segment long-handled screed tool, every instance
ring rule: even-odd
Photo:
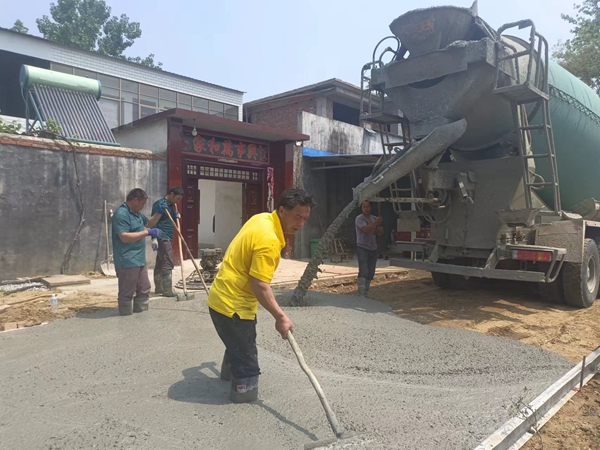
[[[291,331],[288,331],[287,339],[302,369],[308,377],[317,394],[320,401],[325,411],[326,415],[335,437],[317,441],[305,444],[305,450],[317,449],[328,446],[336,442],[343,440],[347,440],[356,437],[357,433],[348,433],[343,430],[338,421],[326,398],[324,393],[318,381],[305,361],[302,353]]]
[[[109,241],[108,226],[108,215],[107,202],[105,199],[104,204],[104,219],[105,223],[106,245],[106,254],[107,252],[106,260],[102,261],[100,266],[102,273],[106,276],[116,276],[116,271],[115,269],[112,255],[110,253]]]
[[[183,287],[183,294],[177,293],[176,296],[176,301],[180,301],[195,300],[195,293],[188,293],[186,284],[186,280],[184,272],[184,263],[182,245],[182,239],[180,231],[180,222],[178,216],[177,206],[175,204],[176,217],[176,221],[173,225],[178,232],[179,253],[181,265],[181,272]],[[173,223],[173,220],[168,211],[166,212]]]
[[[202,273],[195,260],[194,257],[179,228],[175,223],[168,210],[165,210],[166,214],[173,224],[178,234],[180,247],[180,253],[181,251],[181,243],[183,243],[192,262],[196,270],[205,290],[208,296],[209,290],[204,280]],[[183,256],[181,259],[182,269],[183,271]]]

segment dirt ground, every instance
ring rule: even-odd
[[[43,292],[33,292],[29,291],[0,296],[0,331],[16,328],[23,328],[37,325],[57,319],[72,317],[79,312],[91,312],[103,309],[117,307],[117,302],[115,297],[82,292],[76,292],[60,297],[71,291],[76,291],[76,286],[71,289],[65,287],[65,293],[58,290]],[[53,292],[60,296],[58,301],[59,307],[56,312],[51,311],[50,299]]]
[[[600,346],[600,300],[591,308],[583,310],[545,303],[530,284],[478,281],[467,290],[443,290],[434,285],[428,272],[408,271],[404,274],[374,280],[370,292],[371,298],[388,303],[400,317],[426,325],[464,328],[483,333],[517,340],[555,352],[576,363]],[[524,446],[523,450],[600,450],[600,376],[596,376],[584,389],[573,397],[545,427]],[[331,285],[320,290],[337,293],[356,293],[356,284],[349,283],[342,285]]]

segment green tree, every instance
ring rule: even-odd
[[[23,34],[27,34],[29,30],[28,28],[24,26],[23,22],[20,20],[16,20],[12,28],[10,28],[11,31],[15,31]]]
[[[156,68],[162,70],[162,64],[163,63],[159,62],[155,64],[154,61],[154,54],[151,54],[145,58],[137,57],[127,57],[127,60],[133,62],[144,65]]]
[[[600,94],[600,8],[598,0],[585,0],[580,4],[575,4],[574,7],[577,13],[574,17],[564,14],[560,15],[563,19],[573,25],[571,32],[573,37],[563,43],[559,43],[554,51],[553,56],[559,64],[579,78]]]
[[[104,0],[58,0],[50,5],[50,12],[51,18],[45,15],[36,21],[39,30],[46,39],[65,44],[74,45],[84,50],[95,51],[105,55],[123,59],[156,68],[161,68],[161,63],[155,64],[153,53],[145,58],[137,57],[133,58],[125,56],[124,52],[133,45],[135,40],[143,35],[139,22],[131,22],[127,15],[123,14],[119,17],[111,15],[111,9]]]

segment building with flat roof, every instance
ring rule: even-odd
[[[243,92],[225,87],[93,52],[54,42],[35,36],[0,28],[0,115],[21,118],[25,118],[25,103],[22,97],[19,82],[19,72],[23,64],[99,80],[102,85],[102,95],[99,101],[102,112],[109,126],[114,128],[165,110],[176,108],[185,109],[235,120],[242,120]]]

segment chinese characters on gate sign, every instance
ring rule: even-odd
[[[262,162],[266,163],[269,161],[268,146],[240,141],[233,139],[227,139],[206,135],[198,135],[194,137],[190,134],[184,134],[183,152],[196,153],[205,156],[234,158],[240,160]]]

